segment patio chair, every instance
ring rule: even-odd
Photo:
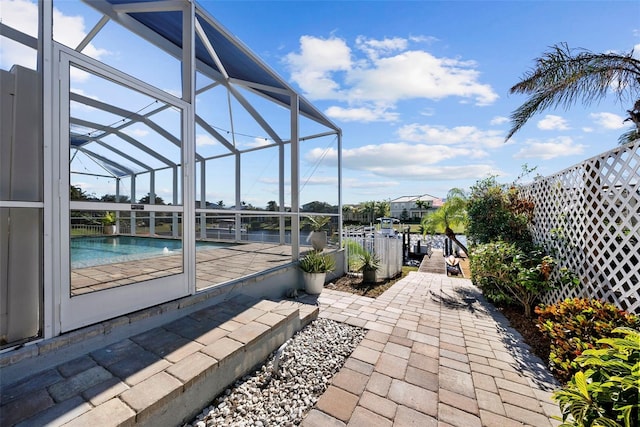
[[[459,263],[459,259],[453,255],[451,255],[445,258],[445,262],[446,272],[447,276],[454,275],[454,276],[463,275],[461,267]]]

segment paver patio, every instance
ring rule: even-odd
[[[517,331],[511,328],[502,314],[485,301],[468,279],[447,277],[443,274],[414,272],[375,299],[325,289],[319,298],[320,316],[367,328],[369,332],[334,378],[331,385],[302,423],[304,427],[337,426],[410,426],[467,427],[552,426],[560,424],[549,417],[560,414],[557,405],[551,401],[551,391],[558,386],[541,360],[532,354]]]
[[[486,302],[468,279],[448,277],[444,274],[413,272],[375,299],[327,289],[319,296],[306,296],[289,308],[308,312],[320,308],[319,316],[366,328],[368,332],[303,421],[302,426],[419,426],[423,427],[526,426],[544,427],[559,425],[549,417],[560,413],[549,397],[557,385],[541,360],[532,354],[519,335],[499,312]],[[1,424],[13,425],[12,418],[24,425],[37,425],[39,420],[54,420],[53,425],[83,423],[87,420],[102,425],[129,423],[135,414],[141,420],[148,409],[166,403],[206,377],[213,367],[239,351],[252,351],[256,338],[283,320],[269,311],[281,303],[264,301],[236,312],[229,306],[207,308],[157,328],[92,352],[73,356],[73,360],[44,371],[2,390]]]

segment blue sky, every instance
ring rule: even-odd
[[[407,195],[429,194],[442,197],[453,187],[468,188],[478,180],[495,173],[503,183],[516,179],[525,163],[542,175],[549,175],[616,146],[618,136],[630,126],[622,123],[627,105],[620,105],[611,97],[587,108],[577,104],[569,110],[548,110],[536,116],[505,145],[504,137],[509,127],[508,117],[526,98],[508,94],[509,90],[550,46],[564,41],[574,48],[584,48],[597,52],[640,52],[640,2],[634,1],[300,1],[199,1],[213,16],[343,130],[343,203],[356,203],[371,200],[388,200]],[[69,19],[64,23],[65,36],[77,43],[95,23],[99,16],[77,2],[57,1],[53,4]],[[118,67],[134,67],[123,50],[134,41],[123,43],[117,34],[95,39],[85,52]],[[321,143],[302,148],[303,168],[319,175],[323,172],[312,165],[320,158],[330,166],[335,160],[335,147]],[[171,92],[180,87],[169,87],[179,74],[178,64],[156,65],[153,58],[145,57],[141,65],[153,67],[152,83]],[[246,199],[258,207],[275,198],[267,189],[251,183]],[[234,124],[237,133],[259,136],[258,130],[239,115]],[[323,199],[320,186],[306,197]],[[207,200],[229,199],[227,195],[211,194]],[[263,184],[278,175],[269,170]],[[1,46],[6,63],[8,46]],[[15,4],[23,4],[26,0],[10,0]],[[260,165],[261,173],[272,166]],[[9,0],[2,0],[6,12]],[[259,181],[248,176],[249,183]]]
[[[520,174],[522,165],[537,166],[537,174],[549,175],[615,146],[619,135],[629,126],[622,123],[627,105],[616,104],[613,97],[588,108],[578,104],[569,110],[550,110],[533,118],[508,144],[503,143],[510,113],[526,99],[522,96],[510,95],[508,91],[549,46],[561,42],[598,52],[629,52],[633,47],[640,54],[640,2],[611,1],[492,1],[396,1],[224,2],[204,1],[206,9],[342,127],[344,136],[344,198],[346,203],[427,193],[443,197],[451,187],[467,187],[489,174],[499,174],[501,180],[510,181]],[[372,182],[370,189],[360,184]]]

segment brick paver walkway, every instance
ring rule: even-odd
[[[238,310],[234,310],[231,300],[222,306],[210,306],[161,326],[93,351],[88,355],[76,354],[74,360],[42,371],[8,386],[4,383],[0,392],[0,425],[61,425],[68,421],[84,425],[117,425],[130,423],[133,413],[139,423],[147,416],[138,407],[153,407],[173,400],[177,394],[196,393],[194,378],[210,378],[207,362],[224,365],[225,352],[237,350],[238,359],[228,366],[246,365],[247,370],[269,353],[251,359],[241,352],[256,350],[249,341],[279,320],[260,308],[284,305],[284,309],[316,314],[316,301],[320,307],[320,316],[366,328],[368,332],[303,422],[304,427],[359,426],[412,426],[427,427],[524,426],[546,427],[560,424],[549,417],[560,413],[549,397],[557,386],[542,361],[532,355],[517,332],[509,327],[505,318],[485,301],[468,279],[451,277],[441,274],[413,272],[376,299],[325,289],[319,297],[307,296],[298,303],[262,301],[248,308],[241,304],[242,297],[237,297]],[[232,381],[231,375],[217,385]],[[225,368],[215,372],[233,372]],[[234,344],[227,349],[223,343]]]
[[[469,280],[437,274],[415,272],[396,284],[377,299],[373,299],[325,289],[319,298],[320,316],[367,328],[369,332],[350,357],[302,424],[306,427],[347,426],[419,426],[423,427],[528,426],[542,427],[560,424],[549,417],[559,414],[557,405],[550,400],[551,392],[557,385],[541,360],[532,355],[519,334],[508,326],[506,319],[484,300]]]

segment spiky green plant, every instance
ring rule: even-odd
[[[325,273],[333,271],[335,268],[335,261],[331,255],[318,251],[313,250],[309,252],[299,260],[299,266],[302,271],[309,273]]]
[[[304,224],[310,226],[312,231],[322,231],[325,227],[331,220],[331,216],[309,216],[305,218]]]

